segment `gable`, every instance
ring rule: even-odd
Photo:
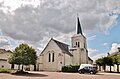
[[[0,59],[3,60],[5,59],[6,60],[9,58],[12,53],[9,51],[3,50],[5,49],[0,49]]]
[[[55,51],[61,51],[61,50],[57,44],[55,43],[53,39],[50,39],[50,40],[47,44],[44,49],[41,53],[40,55],[44,54],[44,52],[52,51],[55,50],[53,51],[57,50]]]
[[[68,45],[66,44],[53,39],[52,37],[51,39],[48,43],[44,49],[41,53],[40,55],[42,55],[44,51],[48,52],[50,49],[50,51],[54,50],[61,51],[61,52],[69,55],[72,56],[72,55],[69,51]]]

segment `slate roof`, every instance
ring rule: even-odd
[[[120,52],[115,52],[111,54],[110,55],[110,56],[114,56],[120,54]]]
[[[63,52],[71,56],[73,56],[69,51],[69,50],[68,46],[70,46],[66,44],[53,39],[53,40],[59,47]]]
[[[87,58],[93,62],[93,60],[89,57]]]
[[[43,52],[46,48],[51,40],[53,40],[58,46],[62,51],[62,53],[65,53],[71,56],[73,56],[69,51],[69,50],[68,46],[70,46],[66,44],[56,40],[52,38],[51,39],[48,43],[44,49],[41,54],[43,53]]]
[[[77,34],[81,34],[82,36],[82,30],[81,25],[79,19],[79,17],[77,17]]]

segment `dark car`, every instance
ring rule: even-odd
[[[92,74],[96,74],[97,73],[97,69],[94,67],[89,66],[85,66],[84,68],[78,70],[80,74],[88,73]]]

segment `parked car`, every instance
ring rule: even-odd
[[[80,68],[78,70],[80,74],[88,73],[92,74],[96,74],[97,73],[97,69],[91,65],[86,65],[88,66],[83,66],[81,67],[80,65]]]

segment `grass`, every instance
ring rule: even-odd
[[[4,68],[0,68],[0,73],[8,73],[16,75],[23,74],[27,74],[29,73],[21,70],[13,70]]]

